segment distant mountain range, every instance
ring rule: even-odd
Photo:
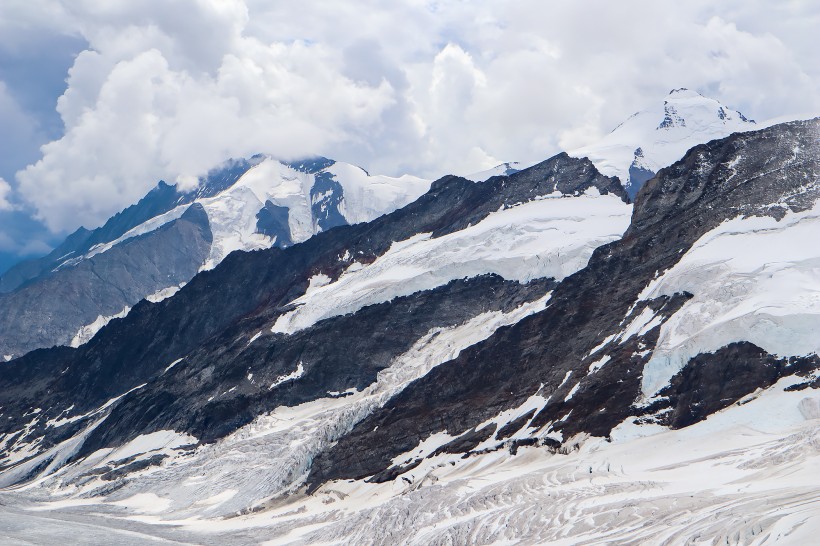
[[[249,251],[272,247],[284,248],[332,227],[371,220],[413,201],[429,188],[430,181],[410,176],[399,177],[373,176],[360,168],[321,157],[287,164],[262,155],[246,160],[232,160],[207,175],[195,191],[183,192],[162,181],[136,204],[115,215],[96,230],[79,229],[46,257],[17,264],[0,278],[0,356],[20,355],[35,348],[84,343],[112,317],[121,316],[144,297],[154,301],[168,296],[199,272],[213,267],[234,250]]]
[[[136,204],[113,216],[101,227],[91,231],[81,228],[45,257],[17,264],[0,277],[0,360],[13,358],[36,348],[84,343],[112,318],[123,316],[144,297],[154,302],[173,293],[198,272],[214,267],[230,252],[289,246],[335,226],[365,222],[408,204],[428,190],[431,181],[411,176],[400,177],[372,176],[359,167],[319,157],[287,164],[261,155],[248,159],[230,160],[204,177],[195,191],[183,192],[163,181]],[[696,144],[754,127],[754,122],[714,101],[689,90],[677,89],[660,105],[633,115],[600,142],[570,153],[578,158],[588,156],[602,173],[621,179],[630,199],[659,168],[671,164]],[[513,162],[466,176],[475,181],[513,174],[524,166]]]

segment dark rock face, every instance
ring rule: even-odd
[[[256,416],[282,406],[293,406],[328,396],[328,392],[342,392],[352,389],[360,390],[374,382],[377,374],[432,329],[455,326],[483,312],[499,310],[507,311],[543,295],[557,283],[550,280],[533,281],[524,285],[490,275],[469,279],[453,281],[447,285],[365,308],[354,314],[324,320],[312,327],[289,336],[270,333],[270,321],[263,317],[256,317],[224,332],[185,357],[185,365],[178,365],[125,398],[107,419],[105,428],[97,429],[87,440],[80,455],[108,445],[117,445],[139,433],[168,429],[187,432],[206,442],[215,440],[250,422]],[[298,378],[277,383],[298,369],[302,371]],[[250,342],[255,333],[262,334]]]
[[[103,253],[84,260],[75,266],[56,270],[34,282],[30,282],[10,293],[0,295],[0,354],[22,354],[39,347],[68,344],[80,328],[93,322],[100,315],[115,315],[127,306],[132,306],[146,295],[188,280],[194,276],[210,252],[211,238],[207,215],[200,205],[194,204],[178,220],[168,223],[155,231],[126,241]]]
[[[263,158],[255,156],[249,160],[230,161],[220,168],[211,172],[195,191],[181,194],[173,187],[162,182],[137,204],[112,217],[104,226],[92,232],[79,231],[49,256],[8,272],[6,285],[15,292],[4,297],[0,293],[0,359],[5,355],[19,356],[33,349],[69,343],[79,329],[95,321],[97,317],[114,315],[156,291],[190,280],[205,260],[202,242],[212,240],[209,234],[196,243],[187,235],[176,242],[171,241],[166,229],[129,241],[91,259],[81,259],[93,246],[115,240],[130,229],[155,216],[202,197],[210,197],[233,185],[243,174]],[[572,161],[562,155],[528,170],[526,175],[508,188],[500,181],[471,188],[459,209],[442,218],[439,224],[450,230],[457,230],[482,218],[505,203],[511,204],[556,190],[566,193],[581,192],[596,184],[604,194],[610,191],[624,193],[618,182],[599,175],[590,162]],[[339,209],[344,197],[342,185],[326,169],[335,163],[325,158],[314,158],[290,165],[296,169],[316,176],[311,193],[313,217],[320,229],[326,230],[347,224]],[[275,246],[284,247],[293,244],[287,220],[288,210],[270,203],[256,215],[259,232],[278,237]],[[382,239],[390,242],[407,232],[405,224]],[[473,214],[458,222],[455,213]],[[452,195],[440,205],[447,206],[458,197]],[[58,286],[59,300],[48,297],[54,293],[54,286]],[[188,217],[172,224],[179,227],[192,218]],[[137,252],[135,244],[138,240],[142,249]],[[377,256],[384,249],[373,249]]]
[[[173,209],[180,197],[175,187],[161,182],[136,204],[125,209],[111,218],[102,226],[92,231],[81,227],[53,251],[44,257],[20,263],[10,269],[0,279],[0,292],[10,292],[25,284],[47,275],[65,262],[80,257],[95,245],[113,241],[134,227],[155,216]]]
[[[293,244],[289,224],[289,208],[276,205],[270,201],[266,201],[265,206],[256,214],[257,222],[257,232],[261,233],[270,237],[275,237],[274,247],[284,248]]]
[[[313,217],[320,228],[324,231],[339,226],[349,223],[340,212],[339,207],[343,201],[344,193],[342,185],[337,181],[332,173],[326,172],[320,172],[315,175],[315,182],[311,190],[311,208]]]
[[[693,148],[681,161],[659,172],[638,194],[631,225],[621,240],[597,249],[586,268],[560,282],[547,309],[498,332],[413,383],[315,460],[309,479],[312,488],[328,480],[370,477],[388,468],[392,459],[442,429],[452,434],[468,430],[504,410],[518,406],[538,390],[551,400],[531,422],[533,428],[549,424],[566,439],[580,431],[604,436],[626,417],[642,413],[632,406],[640,393],[641,372],[656,342],[660,326],[625,340],[605,341],[619,332],[647,306],[664,321],[688,299],[688,293],[635,305],[641,291],[657,273],[671,267],[698,238],[728,218],[744,215],[782,215],[784,207],[794,211],[807,210],[820,196],[820,185],[805,185],[820,178],[820,156],[817,152],[820,120],[786,124],[753,133],[739,134]],[[772,373],[751,372],[738,376],[738,384],[726,388],[727,400],[770,382]],[[721,408],[712,392],[703,395],[706,412]],[[588,367],[604,354],[611,358],[600,370],[589,374]],[[676,394],[684,406],[699,396]],[[680,424],[692,420],[679,408]],[[569,400],[565,399],[577,383],[577,390]]]
[[[310,174],[316,174],[326,169],[335,164],[334,160],[319,156],[318,157],[308,158],[287,163],[289,166],[296,170]]]
[[[200,198],[207,198],[212,197],[231,187],[251,168],[258,164],[266,158],[261,154],[257,154],[248,159],[230,159],[222,165],[208,172],[206,176],[200,180],[199,186],[195,190],[184,193],[177,203],[184,204],[189,203]]]
[[[336,280],[353,260],[369,264],[397,242],[419,233],[448,234],[476,223],[494,211],[558,191],[571,195],[593,188],[629,200],[618,181],[599,174],[588,160],[575,160],[563,154],[518,173],[475,183],[456,177],[441,178],[418,201],[369,223],[337,227],[289,248],[231,254],[215,269],[198,275],[174,297],[156,304],[140,302],[125,319],[115,320],[82,348],[37,350],[0,368],[0,433],[15,433],[46,448],[86,427],[87,418],[52,431],[41,424],[27,430],[33,408],[42,408],[41,420],[90,412],[118,395],[104,426],[92,431],[76,458],[102,447],[120,445],[137,435],[164,429],[188,432],[206,442],[221,438],[277,406],[298,404],[370,385],[381,371],[433,328],[452,326],[486,310],[508,310],[553,291],[547,308],[493,334],[414,381],[315,458],[307,484],[313,490],[329,480],[359,478],[381,481],[392,479],[421,462],[415,459],[395,467],[393,460],[437,432],[446,431],[456,438],[440,450],[468,456],[490,439],[512,453],[525,444],[562,450],[560,440],[520,437],[545,427],[565,441],[580,432],[606,437],[615,425],[633,417],[684,427],[791,373],[807,374],[820,366],[817,358],[779,360],[746,343],[733,344],[711,355],[696,355],[663,392],[668,399],[651,407],[638,407],[643,369],[657,342],[662,324],[693,296],[686,292],[644,301],[638,295],[656,275],[674,265],[696,240],[726,219],[748,214],[782,217],[784,210],[805,211],[820,197],[820,186],[805,183],[820,178],[819,120],[781,125],[757,132],[739,134],[694,148],[679,162],[657,173],[638,194],[631,225],[621,240],[596,249],[587,267],[557,284],[545,279],[523,285],[488,275],[459,281],[320,322],[290,336],[270,333],[270,326],[304,293],[312,276],[321,273]],[[503,426],[481,424],[503,411],[517,407],[537,392],[549,402]],[[654,328],[627,336],[627,325],[646,312],[657,318]]]
[[[180,218],[155,231],[117,245],[107,252],[88,258],[83,258],[93,247],[114,241],[132,229],[150,219],[203,197],[210,197],[229,187],[262,158],[258,156],[247,160],[232,160],[207,174],[195,191],[183,193],[162,181],[140,201],[110,218],[103,226],[92,231],[81,228],[45,257],[17,264],[0,278],[0,355],[20,355],[34,349],[69,343],[80,328],[94,322],[98,316],[112,316],[159,290],[188,281],[197,273],[207,257],[212,240],[207,215],[199,204],[193,204]]]
[[[435,231],[433,235],[438,236],[463,229],[478,222],[492,212],[517,203],[527,202],[539,196],[547,195],[555,191],[570,195],[578,195],[593,187],[597,188],[601,194],[614,194],[629,203],[626,193],[617,178],[612,178],[601,175],[586,157],[576,161],[563,152],[553,158],[508,176],[494,177],[478,185],[484,191],[473,191],[469,188],[465,188],[465,198],[458,202],[448,213],[447,217],[450,221],[445,228]],[[433,183],[431,191],[442,185],[450,182],[454,177],[446,177]]]
[[[519,169],[515,167],[513,167],[511,163],[504,163],[505,169],[505,170],[503,174],[504,176],[508,176],[520,171],[522,169]]]
[[[10,292],[31,280],[47,272],[58,264],[61,257],[70,257],[80,254],[84,248],[84,244],[90,236],[91,232],[85,228],[81,227],[69,236],[62,243],[46,256],[41,258],[23,261],[13,266],[0,276],[0,294]]]
[[[665,113],[664,118],[658,127],[660,129],[668,129],[677,126],[685,127],[686,125],[685,119],[679,115],[676,108],[668,103],[668,101],[664,101],[664,111]]]
[[[631,199],[634,199],[640,189],[647,181],[653,177],[656,173],[648,169],[638,166],[634,164],[630,166],[629,173],[629,184],[627,191]]]
[[[759,388],[768,388],[782,377],[793,375],[805,375],[814,370],[820,369],[820,357],[814,355],[807,357],[778,358],[747,342],[738,342],[729,345],[713,353],[700,354],[690,360],[687,366],[671,379],[670,385],[660,392],[661,401],[649,408],[647,413],[656,413],[655,421],[674,428],[680,428],[693,424],[730,405]]]
[[[464,453],[474,449],[481,443],[491,437],[498,427],[494,423],[477,430],[473,429],[465,433],[434,451],[432,455],[434,456],[438,454],[449,453],[453,454]]]
[[[626,188],[627,194],[633,201],[641,187],[650,179],[655,176],[655,172],[642,166],[641,159],[645,158],[641,148],[637,148],[634,153],[635,158],[630,166],[628,174],[629,178]]]
[[[27,410],[43,408],[41,422],[60,416],[84,414],[141,385],[148,384],[117,402],[130,408],[122,413],[115,407],[106,427],[88,438],[86,446],[118,444],[145,431],[165,427],[189,431],[208,441],[228,434],[266,408],[327,396],[327,392],[367,385],[398,351],[402,351],[432,327],[455,324],[486,309],[505,309],[543,294],[552,286],[548,280],[519,285],[491,277],[458,282],[427,293],[364,309],[350,318],[326,320],[301,336],[262,336],[249,345],[250,336],[269,327],[307,287],[310,277],[321,272],[334,280],[354,261],[369,263],[389,249],[392,243],[420,233],[449,233],[487,216],[501,207],[528,201],[556,190],[571,194],[595,187],[602,193],[612,192],[626,198],[617,180],[599,175],[590,162],[560,155],[522,172],[477,183],[456,177],[442,178],[418,201],[369,223],[337,227],[289,248],[230,254],[216,269],[199,274],[172,298],[153,304],[144,301],[136,304],[126,318],[114,320],[86,344],[75,350],[64,348],[34,351],[0,368],[0,405],[9,419],[0,420],[0,434],[22,429]],[[83,420],[54,431],[32,430],[31,438],[44,436],[44,448],[78,430]],[[222,386],[251,374],[259,383],[207,401]],[[276,378],[291,373],[300,359],[305,371],[299,381],[268,389]],[[162,375],[168,366],[180,358],[184,359]]]

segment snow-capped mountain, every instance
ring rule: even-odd
[[[92,231],[78,230],[48,256],[15,266],[0,279],[0,285],[6,293],[0,293],[0,356],[20,355],[35,348],[84,343],[112,318],[123,316],[143,297],[154,301],[169,296],[200,271],[213,268],[231,252],[291,246],[329,228],[369,221],[415,200],[429,188],[430,181],[408,175],[397,178],[370,174],[358,167],[323,158],[286,163],[261,155],[245,160],[231,160],[208,174],[194,191],[182,192],[162,181],[138,203],[111,218],[104,226]]]
[[[756,129],[755,120],[749,120],[741,113],[725,106],[716,100],[705,97],[694,91],[682,88],[672,90],[664,100],[651,108],[636,113],[599,141],[569,152],[573,157],[588,157],[601,172],[609,176],[616,176],[622,181],[630,197],[634,198],[641,186],[661,169],[682,158],[685,152],[696,145],[727,136],[731,133]]]
[[[603,174],[619,177],[632,200],[641,187],[661,169],[682,158],[686,151],[697,145],[738,132],[753,130],[759,128],[756,122],[710,98],[685,88],[673,89],[662,102],[634,114],[599,141],[567,152],[574,157],[588,157]],[[491,169],[463,175],[469,180],[482,181],[494,176],[508,176],[531,165],[517,162],[505,162]],[[768,121],[765,126],[774,124]]]
[[[256,156],[247,170],[230,186],[217,193],[199,191],[191,202],[182,196],[176,207],[133,228],[115,240],[102,245],[96,245],[76,260],[82,260],[101,253],[124,241],[153,231],[181,216],[191,206],[199,204],[206,213],[212,236],[211,252],[200,270],[211,269],[231,252],[238,250],[249,251],[277,246],[283,248],[305,240],[320,232],[337,226],[366,222],[410,203],[428,190],[431,181],[408,175],[397,178],[370,174],[358,167],[324,158],[317,158],[286,164],[269,157]]]
[[[590,161],[561,154],[525,170],[480,182],[445,176],[413,203],[369,222],[331,229],[293,245],[231,255],[163,301],[139,303],[81,347],[35,351],[0,368],[0,486],[19,488],[0,495],[19,521],[36,521],[49,538],[75,527],[184,542],[363,543],[631,542],[676,543],[697,535],[721,543],[808,542],[820,529],[816,446],[820,413],[818,276],[820,213],[820,118],[736,134],[695,147],[648,182],[632,207],[618,181],[599,173]]]

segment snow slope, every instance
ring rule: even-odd
[[[616,330],[595,328],[603,343],[596,336],[570,357],[582,365],[557,374],[561,384],[529,381],[533,394],[503,408],[470,390],[462,397],[488,408],[489,417],[466,432],[441,421],[430,435],[412,436],[390,419],[362,422],[390,402],[399,393],[420,393],[424,412],[434,408],[425,391],[412,389],[426,378],[442,379],[451,359],[491,336],[513,338],[523,323],[546,346],[558,339],[546,336],[538,318],[575,306],[592,315],[608,308],[584,303],[614,297],[614,290],[650,252],[624,262],[615,244],[608,257],[602,252],[586,271],[600,269],[595,284],[569,279],[547,295],[506,312],[485,312],[454,326],[429,329],[364,388],[330,393],[317,383],[322,398],[291,407],[279,406],[212,444],[191,447],[197,439],[167,427],[63,466],[92,428],[105,427],[108,403],[94,411],[87,429],[11,471],[14,477],[36,475],[13,496],[0,496],[0,523],[15,517],[70,521],[52,536],[59,540],[71,526],[105,522],[123,531],[140,530],[139,538],[198,543],[360,543],[447,544],[531,542],[557,544],[810,544],[820,529],[820,436],[820,394],[810,384],[819,374],[787,375],[765,389],[759,382],[702,421],[679,431],[637,421],[634,413],[602,439],[551,428],[555,423],[579,418],[591,376],[617,375],[618,351],[602,351],[611,342],[642,338],[633,356],[650,358],[643,369],[643,395],[652,396],[694,356],[746,340],[777,356],[817,354],[820,325],[820,250],[820,202],[816,198],[816,172],[797,168],[816,159],[778,134],[783,164],[772,161],[767,148],[752,148],[765,166],[740,174],[743,156],[717,164],[707,188],[725,188],[731,180],[750,191],[727,203],[726,194],[707,194],[702,204],[675,211],[703,221],[712,211],[719,216],[680,247],[664,246],[674,237],[647,238],[667,260],[641,273],[619,311],[636,301]],[[306,291],[272,327],[275,332],[291,334],[325,319],[461,278],[491,272],[522,283],[542,276],[562,279],[586,266],[595,247],[621,237],[633,207],[593,189],[576,196],[552,194],[498,209],[474,224],[435,238],[425,232],[394,243],[388,251],[367,264],[353,262],[337,279],[314,269]],[[357,425],[366,432],[395,428],[393,468],[376,480],[321,481],[309,496],[302,487],[315,458],[337,446]],[[296,211],[306,188],[297,174],[274,194],[250,179],[235,189],[238,201],[259,203],[276,198]],[[36,442],[23,443],[15,430],[0,440],[15,447],[7,453],[18,460],[38,451]],[[263,389],[301,380],[305,372],[300,353],[289,372],[264,382]],[[556,413],[561,419],[536,425],[538,412],[551,402],[579,404]],[[447,453],[454,440],[491,427],[490,434],[468,449]],[[669,313],[643,303],[688,293]],[[499,346],[515,361],[534,347],[510,343]],[[601,288],[603,299],[566,298],[566,285],[587,294]],[[229,391],[260,379],[240,369]],[[234,342],[249,348],[262,335],[246,332]],[[478,368],[482,356],[499,354],[474,352],[460,364]],[[28,430],[42,418],[39,407],[25,414]],[[795,193],[815,199],[803,208],[791,207]],[[596,387],[614,391],[624,374]],[[571,339],[579,332],[559,326],[552,331]],[[164,372],[185,367],[185,357],[169,363]],[[766,170],[776,167],[783,177],[766,180]],[[512,435],[491,434],[515,422]],[[770,189],[757,203],[756,183]],[[662,210],[641,210],[637,213],[664,218]],[[51,428],[64,426],[67,417],[49,420]],[[556,357],[532,365],[555,367]],[[709,165],[700,161],[692,171],[707,172]],[[465,381],[465,373],[455,376],[456,391]],[[504,371],[504,361],[484,360]],[[26,540],[24,528],[9,536]],[[488,390],[508,393],[493,382]],[[432,390],[453,388],[438,382]],[[365,455],[357,449],[347,461]],[[649,331],[661,332],[655,344]],[[682,121],[670,114],[670,126]],[[154,465],[141,464],[165,456]]]
[[[113,452],[104,450],[52,476],[43,479],[35,494],[48,490],[62,500],[95,498],[100,502],[118,502],[133,496],[150,492],[167,504],[164,517],[184,518],[202,514],[208,517],[226,516],[262,504],[268,499],[299,488],[314,456],[412,381],[424,375],[437,365],[454,357],[463,349],[489,336],[498,328],[513,323],[544,308],[550,300],[548,296],[507,312],[484,313],[456,327],[434,329],[424,336],[406,353],[398,356],[390,367],[380,372],[375,382],[360,392],[330,393],[324,398],[295,407],[280,407],[214,444],[203,446],[191,453],[172,453],[167,450],[170,444],[141,438]],[[110,482],[103,478],[80,480],[81,486],[65,486],[80,477],[126,456],[135,456],[145,459],[159,453],[174,455],[159,468],[133,474],[123,489],[112,496],[107,491]],[[192,439],[169,432],[162,435],[153,434],[151,438],[182,438],[170,447],[191,443]],[[236,490],[231,496],[210,504],[203,510],[201,500],[218,497],[229,490]]]
[[[389,212],[396,210],[413,201],[429,190],[431,181],[410,175],[405,175],[396,178],[378,175],[371,175],[361,168],[350,164],[337,162],[326,169],[343,188],[343,199],[340,207],[340,211],[350,225],[369,221]]]
[[[494,272],[507,279],[525,282],[535,278],[549,277],[560,280],[585,266],[595,248],[619,238],[629,223],[632,207],[613,194],[601,195],[595,187],[576,197],[567,197],[558,192],[530,202],[495,212],[480,222],[463,230],[435,238],[428,234],[421,234],[407,240],[394,243],[390,250],[371,264],[364,265],[354,262],[342,276],[334,282],[316,288],[293,302],[297,309],[279,317],[273,328],[273,332],[292,333],[326,318],[353,312],[365,306],[443,285],[454,279]]]
[[[705,97],[694,91],[682,88],[671,91],[662,103],[634,114],[598,142],[567,152],[573,157],[588,157],[603,174],[619,177],[632,198],[645,181],[660,169],[670,165],[682,157],[685,152],[696,145],[727,136],[735,132],[757,129],[755,122],[747,119],[739,112],[729,109],[716,100]]]
[[[675,266],[658,277],[640,295],[647,300],[684,291],[695,295],[662,326],[660,337],[652,357],[645,367],[642,388],[648,397],[655,393],[695,355],[714,351],[734,341],[748,341],[773,354],[783,357],[820,353],[820,238],[820,200],[810,210],[797,213],[789,212],[779,221],[771,217],[739,217],[725,222],[699,239]]]
[[[525,165],[519,162],[505,162],[490,169],[471,173],[464,175],[464,178],[477,182],[483,181],[495,176],[508,176],[526,168],[532,165]]]
[[[129,240],[149,234],[178,219],[193,205],[203,206],[213,238],[208,258],[201,265],[200,270],[212,269],[234,250],[249,251],[268,248],[274,245],[285,246],[304,241],[323,229],[318,220],[316,207],[317,201],[331,197],[338,201],[338,212],[345,223],[352,224],[366,222],[397,209],[415,200],[429,189],[431,181],[408,175],[397,178],[370,174],[356,166],[321,159],[320,170],[303,168],[313,163],[287,164],[269,157],[254,156],[252,167],[235,182],[215,194],[206,187],[200,189],[201,196],[191,201],[180,198],[183,203],[138,225],[112,241],[95,245],[82,255],[68,258],[57,266],[55,270],[72,267],[88,259],[106,252]],[[258,214],[269,203],[286,211],[287,239],[281,241],[260,231]],[[124,312],[102,316],[81,327],[71,341],[71,346],[76,347],[88,341],[112,318],[123,317],[130,305]],[[318,177],[340,184],[336,190],[317,191]],[[175,283],[157,291],[173,294]],[[163,298],[146,294],[153,302]],[[329,195],[338,190],[339,195]]]
[[[308,543],[330,535],[347,544],[364,541],[418,544],[443,543],[509,543],[525,537],[533,543],[566,544],[678,544],[699,536],[708,544],[807,544],[820,529],[820,478],[813,469],[820,460],[818,449],[818,394],[782,393],[788,379],[750,403],[724,411],[707,422],[677,432],[625,423],[613,433],[613,442],[578,439],[577,450],[566,455],[553,455],[543,448],[521,448],[514,458],[504,449],[462,461],[459,455],[437,455],[390,484],[374,485],[360,482],[327,484],[313,499],[302,500],[307,510],[297,516],[298,525],[277,525],[294,506],[283,507],[265,516],[274,527],[269,544]],[[369,526],[367,521],[391,521],[390,526]],[[290,534],[277,539],[277,530],[291,528]]]
[[[159,454],[174,455],[160,466],[130,475],[133,483],[111,498],[114,503],[148,491],[169,502],[167,512],[184,518],[201,512],[200,499],[220,498],[204,512],[210,516],[224,515],[255,506],[300,484],[316,454],[410,383],[439,364],[455,358],[461,350],[489,337],[495,330],[543,309],[548,303],[548,296],[510,311],[484,313],[452,328],[434,328],[378,375],[377,381],[360,392],[328,393],[325,398],[294,408],[282,407],[220,441],[190,454],[162,451],[166,446],[129,454],[143,461]],[[632,207],[613,194],[603,195],[594,187],[575,197],[556,193],[496,211],[477,224],[437,238],[425,233],[399,242],[370,265],[354,263],[334,282],[322,273],[313,276],[306,294],[293,303],[299,306],[276,324],[278,331],[294,332],[327,317],[354,312],[366,305],[388,301],[396,297],[441,286],[454,279],[493,273],[521,282],[544,277],[560,279],[584,267],[596,247],[619,238],[628,225]],[[85,480],[82,475],[97,474],[101,465],[111,466],[111,458],[90,458],[40,478],[44,488],[64,484],[53,491],[62,497],[81,498],[96,497],[109,487],[106,479]],[[271,386],[300,379],[300,366],[294,361],[295,372],[277,379]],[[236,475],[236,461],[256,470],[245,478]],[[508,420],[518,416],[523,410],[508,412],[498,419]],[[101,419],[90,425],[95,428],[105,422],[105,410],[100,407]],[[61,453],[75,445],[74,441],[54,451]],[[240,380],[254,382],[252,374]],[[239,490],[228,498],[227,489]],[[208,480],[198,479],[207,471]]]
[[[213,236],[211,254],[201,269],[212,269],[229,253],[236,250],[250,251],[269,247],[277,243],[277,239],[259,232],[257,215],[267,202],[287,209],[287,223],[290,234],[288,244],[304,241],[322,230],[312,208],[317,199],[315,189],[318,174],[326,173],[341,186],[343,193],[338,197],[341,201],[339,210],[347,224],[353,224],[368,221],[402,207],[418,198],[429,189],[431,181],[408,175],[397,178],[370,174],[360,168],[349,164],[327,161],[330,165],[315,172],[310,172],[268,157],[257,159],[255,164],[232,185],[213,196],[199,198],[155,217],[133,228],[114,241],[96,246],[83,256],[66,263],[70,265],[104,252],[129,239],[151,232],[180,217],[187,208],[195,203],[201,204],[206,211]]]

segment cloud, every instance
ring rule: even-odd
[[[8,200],[10,196],[11,192],[11,186],[0,176],[0,210],[12,210],[12,205]]]
[[[56,106],[66,132],[42,148],[42,157],[17,173],[20,196],[53,231],[72,230],[80,223],[91,227],[142,196],[159,179],[188,181],[228,157],[263,152],[286,158],[319,153],[389,174],[408,172],[429,176],[478,170],[506,160],[535,161],[599,138],[627,116],[681,86],[694,88],[760,119],[793,112],[820,111],[820,65],[814,43],[820,8],[812,3],[785,2],[773,7],[761,1],[689,2],[623,0],[578,2],[425,0],[291,3],[256,0],[92,1],[39,0],[30,8],[18,0],[0,6],[0,29],[12,45],[36,25],[83,37],[89,47],[77,56],[68,75],[68,87]],[[37,13],[48,14],[38,23]]]
[[[159,49],[151,49],[111,65],[100,53],[84,52],[70,72],[69,89],[57,105],[67,125],[64,137],[43,147],[43,158],[18,174],[21,195],[36,206],[41,217],[54,230],[72,229],[78,216],[93,225],[144,194],[159,178],[174,180],[204,173],[207,169],[225,158],[267,152],[286,158],[328,148],[339,142],[363,137],[356,131],[379,122],[381,112],[393,102],[393,89],[384,81],[375,86],[355,82],[332,68],[321,45],[251,43],[241,54],[226,55],[216,74],[194,75],[184,70],[175,71]]]

